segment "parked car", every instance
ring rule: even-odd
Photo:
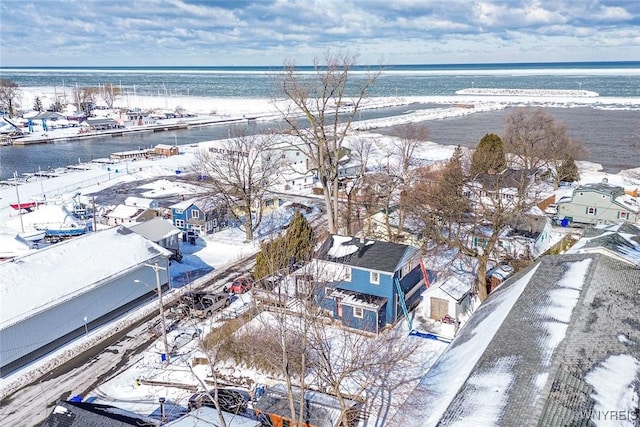
[[[201,301],[201,299],[208,293],[204,292],[188,292],[181,296],[176,304],[169,308],[168,316],[177,317],[185,317],[189,315],[192,308]]]
[[[195,339],[201,336],[203,330],[196,328],[179,328],[167,334],[167,343],[171,353],[174,353]]]
[[[190,312],[193,317],[204,318],[211,316],[215,312],[230,305],[230,296],[225,293],[217,293],[215,294],[207,294],[203,296],[199,302],[194,305]]]
[[[253,280],[247,277],[237,277],[232,283],[228,291],[234,294],[241,294],[247,292],[253,285]]]
[[[234,414],[241,414],[246,411],[249,398],[249,394],[243,390],[224,388],[218,388],[218,402],[222,410]],[[203,406],[215,407],[212,397],[215,396],[215,390],[211,390],[208,392],[203,391],[195,393],[191,396],[188,403],[188,407],[190,411]]]
[[[547,206],[544,211],[546,214],[555,215],[558,213],[558,205],[556,204],[551,204]]]

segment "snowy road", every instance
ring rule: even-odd
[[[83,394],[105,380],[115,375],[137,359],[135,355],[140,352],[155,339],[146,333],[146,326],[144,322],[124,334],[115,335],[111,342],[117,341],[96,354],[85,353],[57,369],[50,372],[37,382],[17,391],[2,401],[0,412],[0,417],[4,426],[32,426],[40,424],[50,413],[57,400],[62,399],[66,400],[77,394]]]
[[[141,353],[156,339],[147,333],[147,322],[157,320],[157,303],[152,302],[151,314],[138,319],[130,328],[119,331],[106,341],[79,355],[74,359],[49,372],[39,379],[9,395],[0,402],[0,418],[2,426],[38,426],[50,414],[57,400],[66,400],[78,394],[84,396],[100,384],[124,371],[138,360],[137,355]],[[217,270],[199,279],[198,284],[206,283],[206,290],[219,291],[232,277],[252,269],[254,256],[248,256],[224,269]],[[170,305],[174,299],[169,298],[165,299],[165,306]]]

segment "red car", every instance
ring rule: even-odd
[[[250,278],[244,277],[237,277],[232,283],[228,291],[235,294],[241,294],[246,292],[253,286],[253,282]]]

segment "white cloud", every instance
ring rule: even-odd
[[[484,62],[545,61],[551,57],[569,60],[627,59],[640,57],[640,2],[612,2],[608,0],[594,0],[587,3],[568,0],[532,0],[520,2],[505,0],[461,0],[454,2],[442,0],[355,0],[347,2],[336,0],[209,1],[195,0],[147,0],[143,2],[128,2],[100,0],[72,0],[61,2],[44,2],[33,0],[5,0],[0,3],[0,56],[4,65],[279,65],[286,59],[294,59],[298,64],[309,63],[328,48],[341,48],[361,53],[361,59],[371,63],[383,57],[390,62],[428,62],[437,56],[437,62],[466,62],[480,60]],[[607,42],[604,37],[616,38]]]

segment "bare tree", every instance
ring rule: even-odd
[[[270,156],[269,152],[273,145],[273,138],[269,135],[249,135],[246,131],[236,130],[236,135],[231,139],[225,141],[221,147],[213,147],[199,151],[196,155],[194,166],[198,173],[205,176],[202,184],[212,196],[220,198],[238,221],[243,222],[242,226],[245,231],[247,241],[253,241],[255,231],[262,222],[264,203],[268,193],[279,180],[280,159]]]
[[[442,171],[432,174],[430,178],[417,180],[412,190],[412,209],[411,214],[421,226],[427,239],[436,245],[456,248],[459,252],[476,260],[476,279],[475,290],[481,301],[487,297],[486,276],[489,262],[498,258],[498,240],[511,218],[525,212],[536,200],[533,188],[532,178],[526,171],[509,169],[502,173],[482,174],[470,179],[466,173],[468,162],[459,148],[450,161]]]
[[[311,162],[311,169],[315,171],[322,187],[328,222],[328,228],[331,233],[337,233],[339,212],[338,205],[338,187],[339,161],[342,156],[342,146],[354,118],[360,109],[363,100],[382,70],[374,71],[359,79],[350,78],[356,57],[348,53],[329,53],[325,55],[325,62],[321,64],[317,57],[314,61],[314,72],[312,76],[301,74],[293,63],[285,63],[285,70],[279,77],[279,88],[290,102],[289,107],[280,109],[281,114],[293,134],[302,141],[302,150]]]
[[[121,90],[120,86],[115,86],[111,83],[107,83],[103,85],[101,92],[101,96],[104,101],[109,109],[112,109],[115,101],[121,94]]]
[[[549,112],[542,108],[527,108],[517,108],[506,116],[503,135],[504,150],[514,156],[519,167],[529,170],[536,170],[544,166],[549,166],[555,160],[561,161],[569,157],[580,158],[583,148],[579,148],[582,144],[570,137],[567,126],[557,121]]]
[[[355,333],[344,329],[327,327],[324,323],[316,322],[311,326],[310,353],[310,366],[321,388],[328,388],[337,399],[340,406],[340,418],[342,427],[355,425],[358,408],[350,404],[355,398],[358,403],[365,399],[365,394],[372,389],[376,389],[378,394],[391,393],[402,383],[408,380],[407,375],[403,374],[403,364],[410,360],[417,348],[416,342],[408,340],[395,330],[385,331],[375,337]]]
[[[400,194],[398,198],[398,230],[403,230],[405,222],[405,201],[407,200],[406,193],[411,186],[412,177],[411,168],[415,166],[415,157],[416,151],[428,141],[429,135],[429,127],[424,123],[410,123],[400,127],[400,137],[391,141],[393,151],[399,161],[400,169],[398,175],[400,180],[399,187]]]
[[[76,87],[73,91],[73,98],[77,108],[85,113],[85,114],[90,115],[92,107],[99,92],[99,88],[95,87],[81,87],[83,88]]]
[[[9,117],[13,117],[14,113],[15,101],[19,88],[19,85],[12,80],[2,78],[4,79],[0,79],[0,108],[4,111],[8,112]]]
[[[560,182],[570,178],[562,173],[567,162],[572,162],[586,158],[587,150],[584,144],[581,140],[570,137],[566,124],[560,122],[551,130],[549,135],[550,145],[547,156],[553,174],[554,188],[557,189]]]
[[[365,138],[357,138],[350,148],[349,159],[357,164],[354,173],[350,176],[342,180],[341,188],[341,192],[346,199],[346,204],[342,205],[341,214],[342,221],[346,235],[352,235],[360,225],[360,203],[359,205],[360,194],[366,178],[367,166],[372,150],[372,140]]]

